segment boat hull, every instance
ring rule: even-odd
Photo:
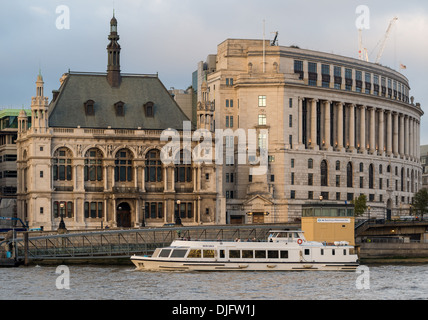
[[[226,271],[355,271],[359,265],[358,263],[330,263],[286,262],[288,263],[280,262],[275,263],[265,262],[261,262],[257,263],[253,262],[231,262],[227,261],[205,262],[179,261],[161,260],[143,257],[133,256],[131,260],[139,271],[213,271],[217,272]]]

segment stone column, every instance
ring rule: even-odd
[[[338,151],[342,151],[343,147],[343,104],[342,102],[338,102],[337,105],[338,110],[337,123],[337,147]]]
[[[375,125],[375,121],[376,111],[374,107],[372,107],[370,111],[370,152],[371,154],[375,154],[376,150],[376,141],[375,136],[376,138],[375,132],[376,128]]]
[[[361,150],[364,154],[366,150],[366,131],[365,114],[366,108],[365,106],[361,106],[360,109],[360,152]]]
[[[355,149],[355,106],[354,104],[350,104],[350,108],[349,127],[349,149],[352,153]]]
[[[405,119],[404,115],[401,115],[400,118],[400,129],[399,146],[399,152],[401,157],[404,158],[405,154],[404,148],[405,142],[404,144],[405,134]]]
[[[399,137],[398,130],[398,126],[399,124],[398,119],[398,115],[396,112],[393,116],[394,118],[393,143],[393,152],[395,156],[398,156],[398,151],[399,153],[398,146],[398,135]]]
[[[384,155],[385,150],[384,145],[384,126],[385,122],[384,117],[384,112],[381,108],[380,110],[379,113],[379,142],[378,146],[379,152],[380,155]]]
[[[387,111],[387,155],[390,156],[392,155],[392,115],[391,111]]]
[[[410,124],[409,128],[410,135],[409,133],[410,141],[410,148],[409,153],[410,159],[413,159],[414,155],[414,119],[412,118],[410,118]]]
[[[325,142],[324,146],[326,150],[331,150],[331,143],[330,145],[331,137],[331,119],[330,115],[331,115],[330,111],[331,101],[324,101],[324,105],[325,123],[325,127],[324,125],[325,131],[324,136]]]
[[[404,135],[405,133],[404,142],[404,151],[405,157],[409,157],[409,136],[410,138],[409,131],[409,117],[407,116],[405,116],[404,121]]]
[[[311,101],[311,149],[316,149],[317,145],[317,107],[317,101],[318,100],[314,99],[309,100]]]
[[[303,147],[303,108],[302,103],[303,99],[299,97],[298,100],[298,142],[299,148],[300,150],[302,145]],[[305,147],[301,148],[304,149],[304,148]]]

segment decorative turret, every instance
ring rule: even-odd
[[[24,109],[22,109],[19,114],[18,117],[18,134],[25,133],[28,127],[28,120],[27,115]]]
[[[119,36],[117,32],[117,21],[113,12],[113,17],[110,23],[110,34],[108,38],[110,41],[109,45],[107,46],[108,56],[107,79],[111,87],[119,87],[121,82],[120,67],[120,53],[121,49],[119,43],[118,45]]]
[[[48,125],[48,98],[44,96],[44,85],[43,78],[39,70],[39,74],[37,78],[36,85],[36,97],[32,97],[31,111],[32,113],[32,127],[34,132],[41,133],[46,133]]]

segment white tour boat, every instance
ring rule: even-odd
[[[266,241],[245,241],[241,240],[229,241],[191,241],[183,239],[173,241],[169,247],[156,249],[152,257],[142,256],[134,256],[130,258],[138,270],[157,271],[235,271],[239,270],[246,271],[300,271],[313,270],[336,271],[354,271],[359,266],[358,257],[354,251],[354,247],[345,242],[336,242],[332,244],[306,241],[302,231],[282,230],[273,230]]]

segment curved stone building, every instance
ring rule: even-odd
[[[208,73],[206,80],[197,90],[204,91],[200,96],[207,97],[198,104],[198,126],[205,128],[255,129],[258,133],[258,146],[268,145],[269,163],[268,174],[259,176],[249,176],[249,165],[223,165],[223,179],[220,183],[227,205],[227,222],[246,223],[294,221],[302,216],[302,205],[312,202],[326,201],[344,205],[361,194],[366,194],[371,216],[397,215],[410,209],[414,193],[421,187],[422,174],[419,154],[421,118],[423,111],[410,95],[410,83],[403,74],[384,66],[338,55],[301,49],[296,47],[272,46],[269,41],[255,40],[229,39],[218,45],[215,71]],[[262,130],[268,130],[268,135],[262,134]]]

